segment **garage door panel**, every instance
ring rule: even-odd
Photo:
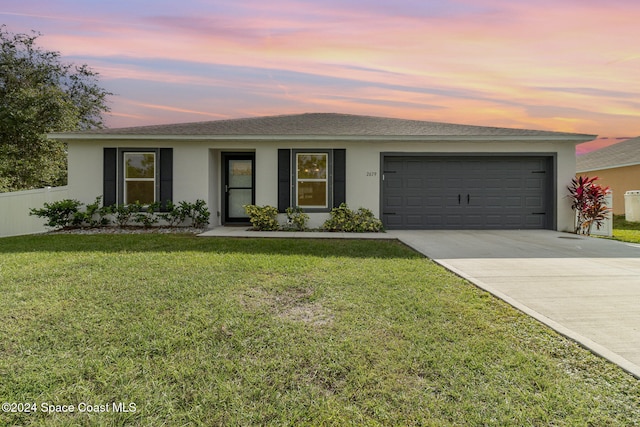
[[[408,226],[419,226],[424,222],[423,217],[422,215],[407,215],[406,217],[406,221]]]
[[[503,206],[506,208],[522,208],[524,205],[523,200],[524,202],[523,197],[517,196],[512,196],[508,197],[505,197]]]
[[[385,205],[391,208],[402,207],[403,199],[402,197],[396,196],[388,196],[384,198],[384,201]]]
[[[463,179],[461,178],[454,177],[450,178],[446,178],[445,180],[444,187],[445,189],[449,189],[453,191],[455,191],[455,190],[463,187]]]
[[[384,169],[395,173],[386,174],[383,182],[383,216],[387,228],[433,229],[442,228],[549,228],[552,224],[552,173],[550,157],[479,156],[467,157],[390,156],[384,158]],[[384,215],[387,211],[394,211],[395,215]]]
[[[440,207],[445,205],[445,198],[441,196],[425,196],[424,200],[425,202],[425,206],[433,206]]]
[[[525,180],[525,187],[528,189],[543,189],[544,187],[545,180],[541,178],[529,178]]]
[[[406,181],[407,184],[407,188],[412,189],[418,189],[422,190],[424,187],[423,179],[421,178],[408,178]]]
[[[424,163],[418,158],[417,158],[413,160],[408,160],[406,163],[404,170],[410,173],[413,172],[421,172],[424,168]]]
[[[510,228],[520,228],[520,227],[523,223],[523,217],[520,215],[513,215],[505,214],[507,215],[503,215],[502,220],[505,225],[506,226]]]
[[[461,194],[459,199],[459,194],[451,194],[444,197],[445,203],[446,204],[442,206],[452,209],[458,208],[462,205],[460,201],[462,197]]]
[[[544,201],[541,197],[535,196],[530,196],[525,198],[525,206],[529,208],[536,209],[543,209],[544,207]]]
[[[405,200],[407,200],[406,206],[411,207],[420,207],[424,205],[423,198],[421,197],[409,197]]]
[[[486,177],[481,181],[482,185],[478,187],[481,187],[479,188],[494,189],[502,189],[503,185],[504,184],[503,179],[497,178],[492,178]]]
[[[503,220],[502,215],[494,215],[490,214],[486,216],[486,223],[488,226],[495,227],[500,227],[502,224]]]
[[[448,226],[455,227],[462,227],[463,223],[463,216],[461,215],[447,215],[442,219],[444,219],[443,223]]]
[[[404,225],[402,221],[402,217],[398,215],[383,215],[383,220],[387,228],[394,228],[396,229],[403,228]]]
[[[523,228],[543,228],[545,220],[546,220],[544,215],[530,215],[525,217],[525,227]]]
[[[394,177],[390,177],[385,180],[385,186],[391,189],[401,189],[402,187],[402,179],[398,177],[392,176]]]
[[[519,178],[508,178],[503,180],[502,184],[504,189],[509,191],[511,190],[515,191],[519,191],[521,190],[523,185],[522,184],[523,180]]]

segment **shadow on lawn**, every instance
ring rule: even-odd
[[[107,234],[85,235],[63,234],[47,234],[4,238],[0,239],[0,253],[39,252],[103,252],[107,253],[128,252],[198,252],[256,254],[299,255],[323,257],[377,258],[386,259],[400,258],[404,259],[421,258],[424,257],[396,240],[305,239],[262,239],[218,237],[212,238],[202,238],[189,234]]]

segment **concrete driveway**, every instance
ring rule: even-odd
[[[640,378],[640,245],[543,230],[447,231],[392,231],[388,233],[447,268],[581,344]]]

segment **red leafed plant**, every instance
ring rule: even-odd
[[[568,188],[572,202],[571,208],[576,211],[576,215],[575,234],[590,234],[593,225],[595,225],[599,230],[611,209],[605,205],[605,198],[610,187],[604,187],[594,182],[599,178],[596,176],[591,178],[580,176],[572,179],[572,183]]]

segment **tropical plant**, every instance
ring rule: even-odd
[[[572,201],[571,207],[576,213],[575,227],[574,232],[577,234],[590,234],[594,224],[598,230],[603,225],[603,221],[607,218],[611,209],[605,205],[607,191],[609,191],[609,187],[604,187],[594,182],[598,180],[597,176],[591,178],[584,176],[580,176],[572,179],[571,185],[567,187],[569,191],[569,196]]]
[[[190,217],[192,222],[191,225],[197,228],[201,228],[209,224],[210,213],[207,206],[205,201],[199,198],[196,202],[191,205]]]
[[[113,205],[112,208],[116,223],[121,227],[126,227],[131,219],[138,213],[142,210],[143,206],[139,203],[127,204],[129,205],[123,204]]]
[[[160,206],[160,202],[155,202],[148,205],[140,205],[137,201],[135,209],[138,211],[134,213],[133,217],[133,221],[138,224],[141,224],[144,228],[148,228],[154,225],[159,222],[159,219],[155,212]]]
[[[46,226],[58,228],[85,227],[98,227],[110,225],[112,219],[120,228],[133,224],[141,225],[146,228],[156,225],[160,220],[164,220],[171,227],[182,225],[189,219],[193,227],[202,228],[209,223],[210,214],[204,200],[198,200],[194,203],[182,202],[176,205],[172,202],[167,202],[168,212],[158,212],[161,206],[159,202],[144,204],[138,202],[127,204],[118,204],[110,206],[101,206],[102,195],[95,199],[94,203],[89,204],[83,209],[83,204],[77,200],[67,199],[52,203],[45,203],[43,208],[30,210],[30,214],[47,219]]]
[[[383,230],[383,224],[379,219],[375,218],[372,212],[368,209],[362,207],[353,212],[344,202],[340,206],[332,209],[330,214],[330,218],[323,224],[322,228],[328,231],[355,232],[378,232]]]
[[[102,196],[98,196],[93,203],[87,204],[85,210],[78,210],[74,215],[74,219],[73,224],[85,227],[94,227],[105,226],[109,224],[111,220],[107,217],[113,212],[110,206],[101,206]]]
[[[274,231],[279,229],[279,223],[277,219],[278,212],[277,208],[270,206],[244,205],[243,207],[249,218],[254,230],[259,231]]]
[[[39,209],[30,209],[29,215],[47,219],[46,226],[58,228],[63,228],[79,224],[82,220],[78,215],[80,208],[83,204],[79,201],[74,199],[66,199],[50,203],[44,203],[44,207]]]
[[[303,231],[307,230],[307,224],[310,217],[305,213],[301,207],[288,207],[286,210],[287,222],[292,230]]]
[[[160,219],[164,220],[169,227],[174,227],[181,223],[185,221],[189,212],[185,211],[182,204],[175,204],[170,200],[166,202],[166,212],[159,213],[157,214]]]

